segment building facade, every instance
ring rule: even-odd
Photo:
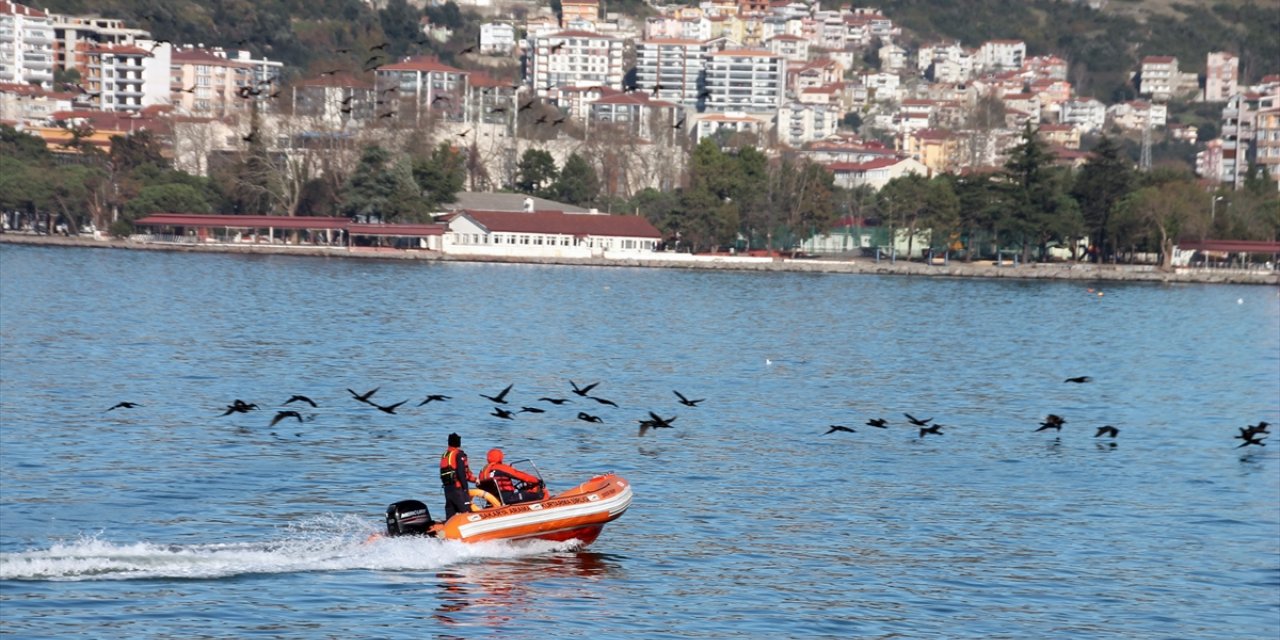
[[[1205,102],[1225,102],[1233,95],[1238,92],[1239,70],[1239,58],[1229,52],[1211,52],[1207,55],[1205,81],[1205,88],[1203,98]]]
[[[0,83],[39,84],[46,89],[52,88],[54,65],[54,31],[49,14],[27,6],[0,0]]]
[[[636,46],[636,78],[637,90],[648,93],[657,99],[673,102],[691,108],[699,108],[702,96],[701,81],[704,68],[705,50],[701,41],[681,39],[651,39],[638,42]]]
[[[773,113],[782,105],[786,86],[787,66],[784,58],[768,51],[745,49],[729,49],[710,54],[707,59],[705,90],[706,94],[705,105],[707,111],[736,111],[758,113]]]
[[[582,87],[599,86],[620,89],[624,75],[623,64],[624,40],[588,31],[562,31],[552,34],[542,35],[534,38],[531,78],[535,93],[540,96],[547,96],[555,87],[570,86]]]

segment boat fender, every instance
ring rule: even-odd
[[[494,496],[490,493],[481,489],[475,488],[469,489],[469,496],[473,499],[477,497],[483,498],[486,502],[488,508],[491,508],[501,506],[501,502]],[[472,503],[472,510],[474,511],[481,510]]]

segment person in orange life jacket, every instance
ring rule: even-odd
[[[448,448],[440,458],[440,475],[445,496],[445,520],[458,513],[470,512],[469,482],[475,482],[476,478],[469,468],[465,452],[461,450],[461,437],[454,432],[448,435]]]
[[[497,447],[489,451],[487,455],[488,464],[483,468],[479,476],[481,482],[492,479],[496,485],[504,504],[512,504],[522,502],[541,500],[545,497],[545,488],[539,478],[503,463],[504,456],[502,450]],[[518,490],[515,484],[515,480],[524,483],[528,486],[528,490]]]

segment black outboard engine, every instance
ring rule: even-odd
[[[390,505],[387,509],[386,516],[387,534],[392,537],[404,535],[429,535],[431,527],[434,523],[425,504],[416,500],[404,500]]]

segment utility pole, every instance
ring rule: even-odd
[[[1142,144],[1140,160],[1140,170],[1143,172],[1150,172],[1152,163],[1151,152],[1151,111],[1154,107],[1154,103],[1148,103],[1142,136]]]

